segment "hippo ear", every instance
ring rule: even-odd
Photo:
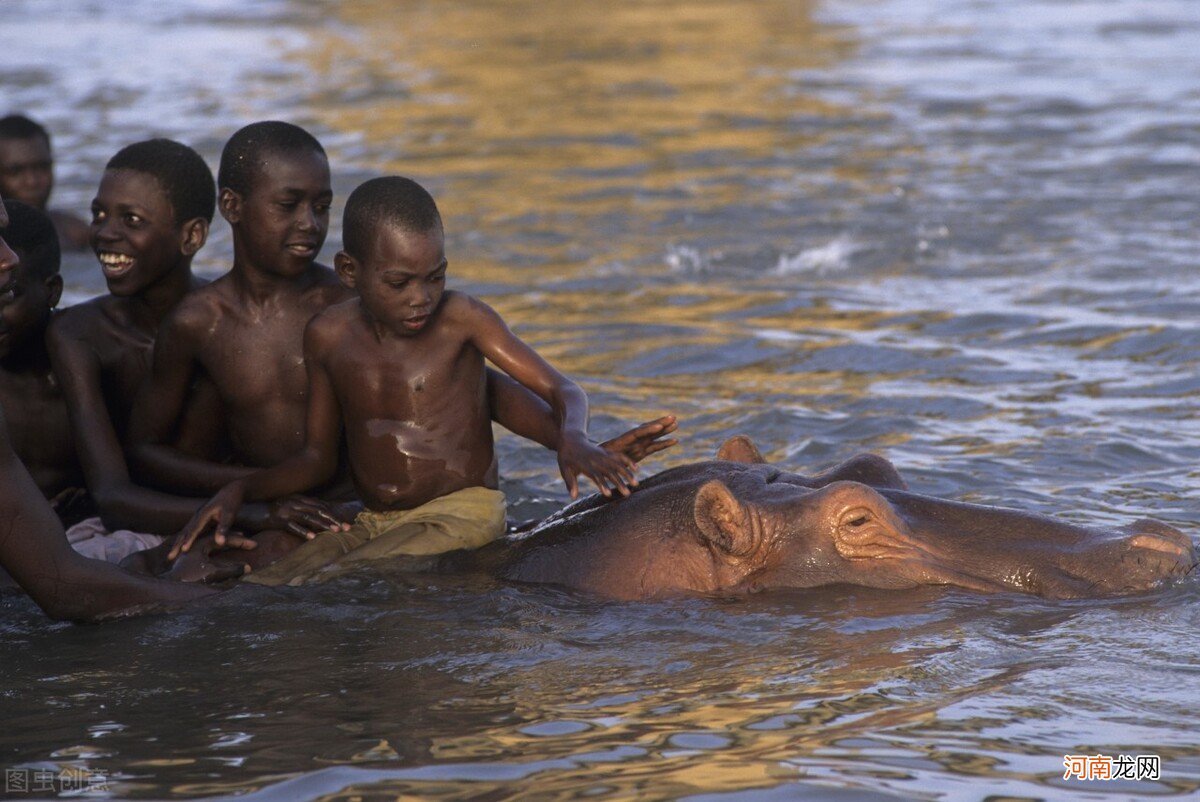
[[[750,438],[745,435],[737,435],[726,440],[719,449],[716,456],[718,460],[732,461],[743,463],[765,463],[766,461]]]
[[[737,556],[748,554],[753,550],[752,530],[749,512],[741,502],[735,498],[727,486],[718,480],[712,480],[705,483],[697,493],[694,506],[694,519],[704,541],[726,553]]]

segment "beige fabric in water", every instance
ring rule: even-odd
[[[346,568],[363,562],[401,555],[432,555],[460,549],[476,549],[496,539],[506,530],[506,504],[503,492],[474,486],[443,496],[412,510],[377,512],[365,510],[357,516],[349,531],[321,533],[271,565],[247,576],[243,581],[267,585],[295,585],[332,578]]]
[[[118,563],[131,554],[160,545],[165,538],[156,535],[125,530],[108,531],[99,517],[92,517],[79,522],[67,530],[66,537],[71,546],[79,553],[87,557],[111,563]]]

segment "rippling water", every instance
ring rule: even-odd
[[[727,434],[750,433],[772,460],[815,471],[865,448],[889,456],[920,491],[1110,523],[1149,514],[1197,531],[1200,278],[1196,271],[1200,174],[1200,6],[1191,0],[930,0],[517,2],[79,2],[9,0],[0,9],[2,106],[29,110],[52,128],[59,156],[58,204],[85,210],[104,162],[123,143],[154,134],[187,140],[214,162],[227,135],[249,120],[281,116],[311,127],[330,150],[339,202],[365,176],[401,171],[431,186],[447,218],[452,279],[496,306],[523,336],[592,393],[597,434],[668,409],[680,415],[688,438],[661,466],[708,455]],[[1200,794],[1200,716],[1194,710],[1200,663],[1200,593],[1195,580],[1137,600],[1061,603],[930,590],[894,594],[839,588],[728,601],[609,604],[550,590],[413,581],[378,572],[313,590],[244,590],[183,614],[89,628],[48,624],[25,598],[0,598],[0,764],[9,769],[102,771],[112,796],[148,798],[244,795],[251,799],[574,798],[1078,799]],[[565,497],[547,454],[507,436],[498,445],[515,518],[551,511]],[[1160,754],[1160,782],[1063,782],[1062,754]],[[102,289],[93,260],[76,258],[65,269],[73,300]],[[199,263],[214,276],[230,263],[229,235],[219,224]]]

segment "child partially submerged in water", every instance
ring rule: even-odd
[[[502,535],[505,524],[505,499],[498,490],[484,362],[485,358],[550,403],[559,424],[557,451],[561,471],[573,497],[577,494],[576,477],[581,473],[593,480],[603,494],[626,493],[637,482],[634,461],[592,443],[586,434],[588,408],[585,393],[513,334],[493,310],[473,297],[444,288],[447,266],[441,217],[431,196],[412,180],[395,177],[370,180],[351,193],[344,214],[344,250],[334,258],[338,276],[360,295],[316,316],[305,330],[304,351],[309,387],[306,439],[303,450],[285,462],[225,486],[182,532],[171,556],[187,550],[195,538],[213,524],[218,543],[225,538],[243,501],[279,498],[320,485],[335,473],[343,431],[355,486],[365,508],[348,531],[333,531],[319,535],[249,580],[267,584],[297,584],[334,562],[342,565],[401,554],[420,555],[481,546]],[[673,419],[661,419],[663,430],[673,428]]]

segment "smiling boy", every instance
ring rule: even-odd
[[[58,236],[50,219],[42,212],[19,201],[9,200],[3,202],[9,218],[8,240],[20,263],[0,280],[0,404],[7,412],[10,439],[16,452],[52,506],[69,522],[77,522],[86,510],[83,477],[77,460],[65,399],[51,366],[45,340],[46,331],[62,292]]]
[[[335,561],[343,564],[398,554],[427,554],[485,545],[505,530],[505,500],[498,490],[485,358],[546,400],[559,426],[557,442],[560,467],[575,496],[574,478],[579,472],[591,477],[606,494],[636,483],[634,463],[587,440],[587,396],[514,335],[494,311],[469,295],[443,289],[447,267],[441,218],[432,197],[415,182],[402,178],[380,178],[364,183],[348,199],[344,220],[344,250],[335,257],[339,277],[360,296],[323,312],[308,325],[303,341],[308,374],[308,415],[303,449],[286,462],[225,486],[183,532],[174,551],[187,550],[190,541],[215,522],[217,542],[225,536],[243,500],[268,499],[300,492],[329,480],[337,468],[339,446],[344,439],[355,487],[366,508],[349,530],[322,534],[250,579],[265,584],[299,583]]]
[[[51,210],[47,208],[54,181],[52,152],[49,134],[43,126],[23,115],[13,114],[0,119],[0,191],[5,197],[23,202],[48,214],[56,229],[62,250],[85,250],[89,240],[87,223],[77,217],[61,210]]]
[[[211,172],[197,152],[177,142],[158,138],[124,147],[108,162],[92,206],[92,241],[110,293],[63,310],[50,324],[47,340],[52,364],[62,386],[87,487],[99,509],[99,518],[81,522],[68,533],[83,553],[113,562],[161,541],[161,534],[176,531],[199,506],[199,501],[149,490],[131,480],[124,456],[124,440],[135,395],[144,378],[161,321],[186,294],[204,283],[192,273],[191,260],[204,244],[215,201],[215,188]],[[196,453],[215,456],[214,444],[220,443],[219,413],[211,390],[193,393],[189,413],[175,433],[180,446]],[[120,537],[105,536],[121,529]]]

